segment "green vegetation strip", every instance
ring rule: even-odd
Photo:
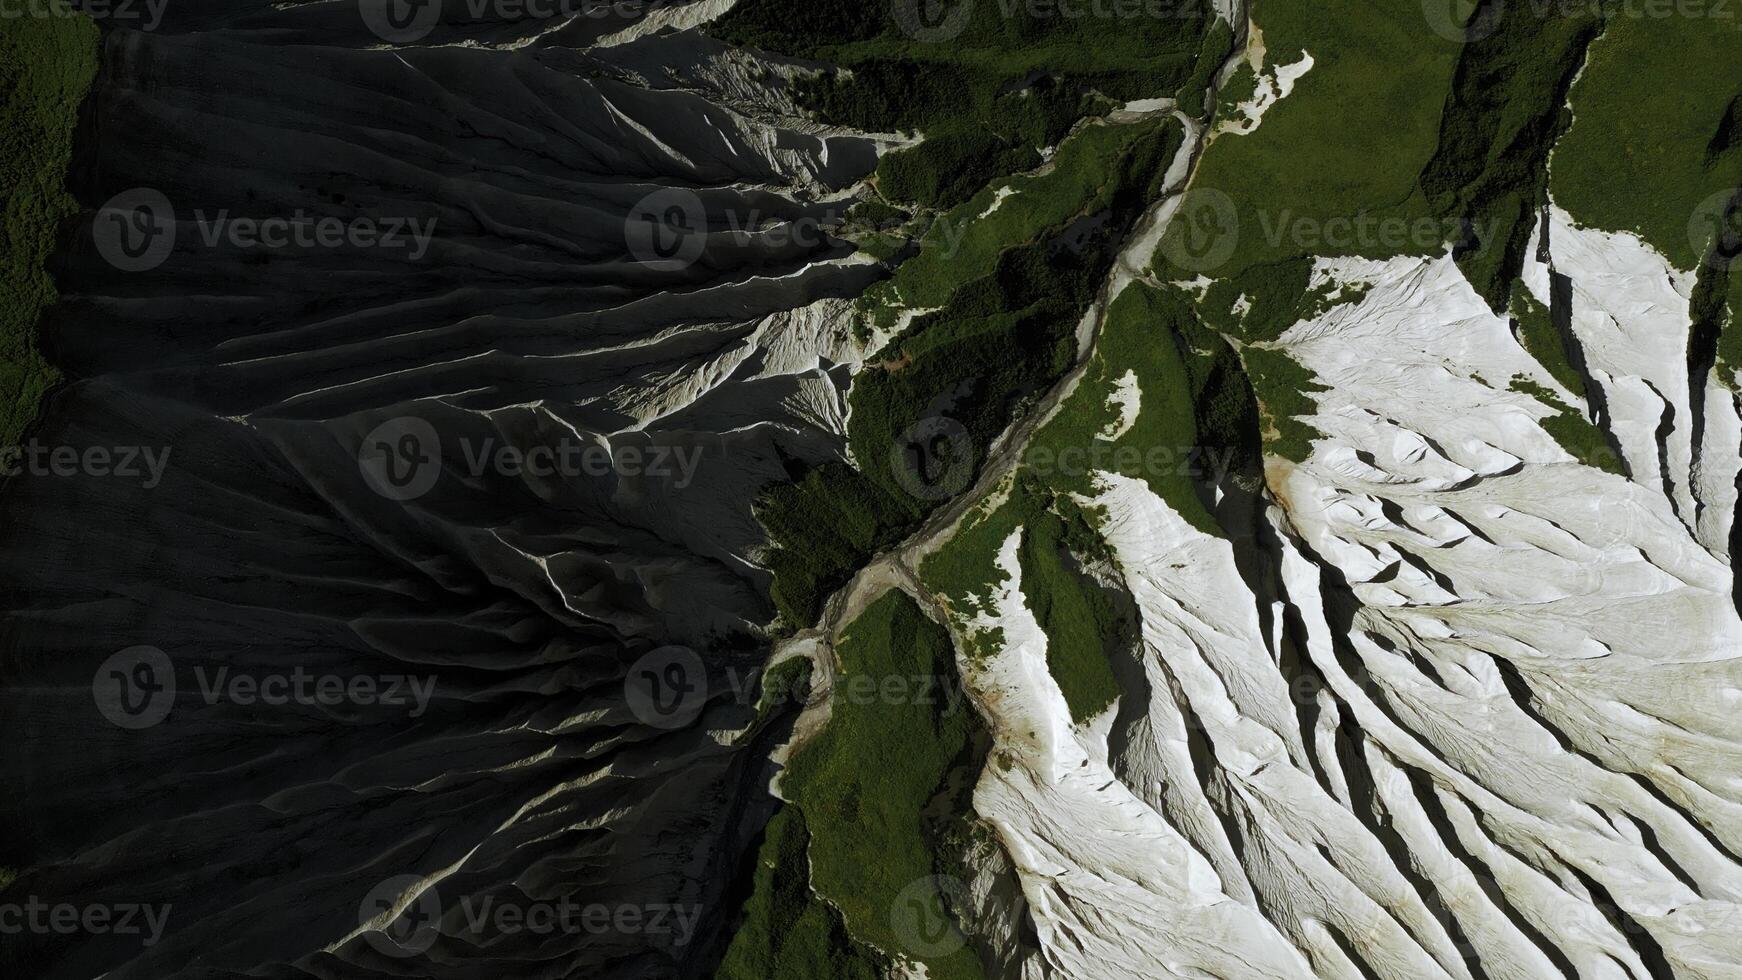
[[[881,980],[885,958],[853,941],[835,908],[819,899],[810,889],[809,836],[801,811],[789,806],[779,811],[768,825],[758,856],[750,900],[715,980]]]
[[[961,839],[969,805],[967,794],[982,765],[973,709],[962,697],[949,636],[902,593],[892,592],[874,603],[851,624],[837,650],[841,668],[828,726],[794,752],[780,786],[791,805],[770,828],[746,920],[729,950],[723,977],[860,977],[878,960],[866,947],[923,964],[934,980],[979,980],[983,974],[974,948],[904,931],[904,903],[919,893],[935,898],[924,882],[956,869],[952,840]],[[811,895],[797,890],[807,867]],[[838,909],[845,937],[829,912]]]
[[[1024,599],[1048,636],[1048,667],[1079,724],[1104,710],[1118,693],[1109,658],[1130,638],[1105,590],[1086,571],[1091,568],[1113,569],[1113,558],[1097,531],[1104,516],[1080,502],[1096,496],[1095,470],[1140,479],[1198,530],[1217,536],[1225,533],[1208,507],[1213,485],[1232,475],[1256,478],[1260,461],[1260,409],[1237,356],[1226,340],[1199,322],[1185,293],[1134,283],[1114,299],[1084,377],[1054,417],[1034,437],[1017,470],[998,494],[969,513],[956,536],[926,560],[921,573],[927,586],[943,597],[960,624],[991,611],[986,600],[1005,582],[995,558],[1010,534],[1023,533],[1019,556]],[[965,630],[966,655],[975,660],[996,654],[1004,639],[998,629]],[[1136,416],[1123,428],[1124,412],[1116,403],[1122,392],[1138,399]]]
[[[1663,253],[1677,269],[1693,270],[1705,256],[1708,242],[1693,242],[1689,226],[1703,203],[1742,184],[1742,74],[1733,69],[1742,62],[1742,18],[1610,16],[1602,37],[1591,45],[1588,64],[1569,94],[1574,122],[1553,152],[1553,196],[1580,224],[1604,230],[1633,232]]]
[[[744,0],[708,29],[723,40],[833,65],[797,87],[797,99],[828,121],[872,132],[921,132],[927,137],[918,147],[886,156],[878,170],[879,189],[886,198],[945,209],[967,199],[993,178],[1039,166],[1043,149],[1058,144],[1080,118],[1101,114],[1126,101],[1170,95],[1193,75],[1205,34],[1215,22],[1207,5],[1188,16],[1158,16],[1147,10],[1116,17],[1066,17],[1020,4],[1009,10],[999,3],[969,3],[960,22],[947,18],[939,25],[901,22],[901,5],[845,0]]]
[[[77,210],[64,184],[80,106],[96,74],[98,31],[88,17],[0,18],[0,186],[4,199],[4,220],[0,227],[0,444],[15,444],[34,419],[45,394],[58,381],[58,374],[43,358],[35,341],[41,313],[56,300],[56,291],[44,264],[55,247],[59,223]]]
[[[1705,107],[1689,110],[1681,86],[1658,86],[1645,107],[1630,95],[1641,77],[1679,77],[1668,63],[1734,64],[1735,24],[1694,28],[1689,18],[1675,18],[1674,34],[1707,33],[1700,41],[1647,40],[1647,25],[1587,7],[1533,8],[1487,0],[1468,11],[1481,30],[1460,38],[1448,23],[1434,29],[1419,6],[1334,0],[1318,5],[1260,4],[1254,12],[1270,65],[1291,64],[1310,53],[1314,64],[1250,135],[1223,134],[1207,147],[1193,186],[1199,193],[1165,235],[1155,264],[1158,277],[1173,282],[1213,279],[1195,310],[1219,331],[1242,342],[1241,361],[1262,406],[1266,449],[1289,460],[1304,460],[1317,433],[1300,418],[1313,413],[1316,382],[1274,341],[1291,325],[1359,295],[1306,289],[1314,258],[1438,255],[1450,244],[1463,272],[1494,311],[1513,313],[1523,345],[1581,399],[1583,385],[1549,319],[1517,285],[1537,216],[1548,199],[1548,162],[1553,152],[1556,199],[1619,228],[1643,224],[1646,214],[1670,214],[1660,236],[1687,239],[1686,222],[1701,194],[1736,178],[1723,162],[1739,150],[1722,121],[1742,89],[1734,73],[1715,72],[1692,83]],[[1584,459],[1592,437],[1571,414],[1549,421],[1556,437]],[[1663,147],[1680,144],[1669,191],[1656,188]],[[1221,109],[1251,83],[1242,69]],[[1579,102],[1597,92],[1589,119]],[[1566,108],[1570,92],[1578,120]]]
[[[1690,358],[1715,349],[1721,381],[1734,386],[1735,371],[1742,368],[1742,276],[1735,275],[1735,253],[1713,256],[1719,232],[1728,228],[1732,244],[1742,235],[1742,215],[1735,206],[1742,183],[1742,77],[1732,67],[1742,62],[1742,18],[1610,16],[1603,36],[1591,45],[1587,65],[1569,94],[1574,123],[1554,150],[1552,189],[1555,200],[1582,226],[1637,235],[1664,255],[1676,270],[1697,270]],[[1667,84],[1643,85],[1641,79],[1668,79]]]
[[[1420,177],[1435,211],[1459,221],[1464,229],[1458,252],[1459,264],[1469,281],[1497,313],[1507,310],[1508,295],[1530,245],[1530,234],[1547,199],[1549,151],[1572,120],[1565,108],[1567,92],[1584,60],[1586,49],[1602,30],[1602,22],[1592,9],[1571,4],[1545,13],[1507,0],[1489,0],[1475,16],[1494,26],[1491,32],[1464,47],[1440,123],[1439,149]]]
[[[1439,251],[1446,220],[1431,205],[1417,178],[1439,150],[1441,117],[1462,46],[1427,29],[1420,4],[1374,4],[1361,0],[1329,0],[1312,4],[1259,3],[1252,14],[1266,44],[1266,65],[1294,64],[1309,52],[1314,64],[1288,95],[1267,109],[1260,127],[1249,135],[1220,135],[1206,148],[1192,186],[1228,195],[1235,209],[1230,226],[1217,233],[1235,235],[1231,254],[1212,269],[1183,269],[1166,259],[1174,249],[1163,247],[1157,273],[1164,280],[1233,276],[1252,268],[1310,254],[1346,254],[1377,258]],[[1164,246],[1196,230],[1188,220],[1171,227]],[[1357,231],[1360,220],[1368,221],[1369,232]]]
[[[1081,569],[1077,555],[1102,553],[1106,548],[1095,534],[1086,515],[1073,508],[1063,508],[1063,515],[1033,506],[1038,500],[1031,492],[1021,496],[1031,513],[1025,523],[1019,557],[1024,597],[1048,639],[1047,656],[1049,671],[1059,686],[1075,723],[1087,722],[1113,704],[1120,692],[1109,662],[1109,644],[1123,638],[1107,594]]]
[[[1555,379],[1577,397],[1583,399],[1588,397],[1583,377],[1574,365],[1565,340],[1553,322],[1550,310],[1540,302],[1521,283],[1514,286],[1511,298],[1511,315],[1516,334],[1528,353],[1548,370]]]
[[[1596,467],[1617,475],[1626,475],[1620,457],[1612,446],[1604,432],[1577,410],[1567,405],[1551,390],[1521,375],[1510,380],[1510,390],[1527,394],[1557,410],[1559,414],[1543,418],[1539,423],[1568,453],[1584,464]]]
[[[1105,275],[1122,232],[1159,194],[1164,173],[1183,136],[1173,121],[1089,125],[1065,143],[1045,172],[1006,180],[1003,200],[991,186],[935,224],[918,254],[861,300],[866,316],[893,327],[899,309],[927,309],[871,359],[852,385],[849,442],[857,467],[840,461],[812,469],[794,483],[772,486],[758,505],[758,515],[776,547],[764,559],[775,575],[772,597],[788,626],[809,625],[827,594],[847,581],[872,555],[908,534],[945,498],[964,489],[989,446],[1018,413],[1022,402],[1061,378],[1076,358],[1076,328]],[[950,459],[964,477],[932,496],[929,484],[916,494],[906,454],[914,427],[941,419],[967,439],[951,447],[970,458]]]

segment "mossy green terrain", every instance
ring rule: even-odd
[[[1441,119],[1439,149],[1421,174],[1421,184],[1435,211],[1458,223],[1461,232],[1457,252],[1460,268],[1495,312],[1507,310],[1509,292],[1524,259],[1537,218],[1547,201],[1548,156],[1572,118],[1566,107],[1566,93],[1603,25],[1594,8],[1571,4],[1542,11],[1523,4],[1489,2],[1478,15],[1490,27],[1463,48]]]
[[[1442,254],[1450,246],[1464,275],[1495,312],[1518,312],[1516,285],[1538,216],[1548,199],[1548,163],[1560,142],[1572,139],[1568,93],[1617,20],[1587,5],[1510,5],[1491,0],[1468,10],[1478,30],[1460,39],[1450,24],[1432,30],[1420,5],[1379,5],[1335,0],[1315,6],[1258,3],[1252,14],[1264,38],[1268,65],[1292,64],[1308,53],[1314,62],[1287,97],[1270,106],[1256,132],[1221,134],[1208,146],[1192,186],[1201,193],[1164,237],[1155,268],[1160,279],[1179,282],[1211,278],[1196,312],[1219,331],[1242,342],[1241,359],[1264,411],[1266,449],[1291,460],[1304,459],[1316,434],[1300,417],[1312,413],[1315,382],[1275,341],[1288,326],[1353,294],[1311,296],[1305,285],[1315,258]],[[1547,317],[1525,308],[1521,339],[1570,390],[1583,392]],[[1623,91],[1604,97],[1610,112],[1635,112]],[[1229,86],[1243,92],[1253,81],[1243,68]],[[1606,172],[1599,184],[1613,196],[1617,186]]]
[[[886,959],[852,940],[837,909],[818,898],[810,889],[809,836],[802,813],[790,805],[777,812],[766,829],[753,878],[751,895],[724,959],[715,975],[718,980],[882,980]]]
[[[1327,282],[1311,288],[1313,262],[1305,256],[1244,269],[1237,275],[1214,281],[1192,309],[1208,329],[1241,342],[1238,358],[1262,416],[1262,441],[1265,451],[1299,463],[1310,453],[1312,440],[1321,434],[1302,419],[1317,410],[1311,394],[1325,389],[1276,342],[1291,325],[1323,314],[1333,306],[1360,301],[1366,289]]]
[[[1693,270],[1704,258],[1711,241],[1694,241],[1689,226],[1713,195],[1733,194],[1742,182],[1742,130],[1737,126],[1742,109],[1742,72],[1712,69],[1742,63],[1742,17],[1723,18],[1676,16],[1648,18],[1618,14],[1609,17],[1603,35],[1591,45],[1588,63],[1569,93],[1574,121],[1552,154],[1554,199],[1581,224],[1601,230],[1633,232],[1664,254],[1676,269]]]
[[[1234,30],[1227,22],[1218,20],[1204,36],[1202,47],[1192,75],[1178,90],[1175,97],[1181,111],[1194,118],[1201,118],[1209,107],[1206,103],[1206,95],[1215,76],[1233,52],[1234,44]]]
[[[1674,269],[1697,271],[1694,347],[1712,343],[1727,384],[1742,365],[1742,278],[1733,273],[1742,234],[1742,73],[1694,67],[1742,63],[1742,18],[1707,16],[1642,17],[1611,15],[1602,36],[1591,45],[1588,62],[1569,95],[1574,121],[1552,156],[1554,200],[1582,226],[1636,235],[1662,253]]]
[[[855,463],[828,463],[767,491],[757,511],[775,546],[765,560],[775,575],[772,596],[787,625],[809,624],[826,594],[841,585],[876,552],[911,532],[942,499],[964,489],[992,441],[1032,397],[1063,375],[1075,360],[1077,325],[1104,277],[1124,229],[1159,194],[1162,176],[1182,137],[1177,122],[1145,121],[1125,124],[1091,123],[1065,143],[1047,169],[991,185],[935,222],[917,254],[861,299],[862,314],[885,331],[896,326],[901,310],[922,310],[874,356],[852,385],[849,444]],[[916,427],[940,419],[963,436],[944,447],[963,456],[943,461],[963,477],[936,494],[914,492],[907,442]]]
[[[1527,394],[1557,410],[1559,414],[1542,419],[1539,424],[1573,457],[1583,463],[1619,475],[1626,475],[1619,456],[1603,432],[1577,409],[1567,405],[1551,390],[1522,376],[1511,379],[1510,390]]]
[[[56,300],[56,290],[44,265],[55,246],[59,223],[77,210],[65,184],[79,108],[97,71],[97,29],[88,17],[0,18],[0,186],[5,202],[0,244],[0,444],[15,444],[36,415],[42,398],[58,379],[57,372],[43,358],[37,346],[37,330],[42,311]]]
[[[1580,399],[1587,397],[1584,379],[1573,363],[1564,339],[1552,321],[1551,312],[1525,288],[1520,284],[1514,287],[1511,298],[1511,321],[1522,346],[1562,385]]]
[[[781,781],[782,794],[801,812],[809,833],[810,882],[817,895],[839,910],[852,939],[889,954],[924,963],[929,976],[941,980],[978,980],[982,975],[977,953],[967,944],[941,954],[920,947],[893,924],[898,902],[913,894],[917,883],[950,870],[949,853],[941,839],[962,817],[961,785],[970,784],[980,769],[973,708],[962,698],[949,636],[902,593],[892,591],[871,605],[849,626],[837,649],[840,666],[828,725],[796,751]],[[788,898],[787,907],[799,907],[798,898]]]
[[[1356,296],[1312,296],[1306,286],[1315,256],[1357,256],[1372,258],[1439,252],[1458,235],[1458,221],[1436,206],[1421,177],[1441,151],[1441,122],[1462,46],[1427,29],[1419,5],[1375,5],[1347,0],[1312,5],[1256,4],[1252,16],[1264,38],[1266,67],[1297,63],[1308,53],[1314,61],[1287,97],[1270,106],[1254,133],[1221,133],[1206,147],[1182,214],[1165,235],[1156,260],[1156,276],[1167,281],[1214,280],[1183,319],[1197,319],[1242,344],[1238,360],[1262,411],[1264,448],[1294,461],[1304,459],[1317,432],[1299,419],[1313,411],[1314,380],[1284,350],[1270,345],[1292,323],[1333,301],[1348,302]],[[1254,72],[1241,68],[1220,103],[1225,112],[1256,84]],[[1177,255],[1204,256],[1204,234],[1218,262],[1208,268],[1176,265]],[[1194,213],[1194,204],[1224,202],[1232,211]]]
[[[1308,52],[1315,62],[1286,98],[1269,107],[1258,130],[1248,135],[1220,135],[1206,149],[1192,186],[1227,194],[1235,206],[1237,246],[1226,262],[1211,270],[1181,270],[1162,258],[1157,273],[1167,280],[1237,275],[1248,268],[1308,254],[1382,257],[1438,251],[1438,240],[1418,244],[1412,228],[1421,221],[1440,222],[1417,178],[1438,150],[1442,111],[1461,47],[1426,30],[1419,5],[1330,0],[1317,4],[1258,3],[1252,17],[1263,33],[1267,65],[1293,64]],[[1403,241],[1383,235],[1339,234],[1340,222],[1362,219],[1404,221],[1411,231]],[[1184,223],[1169,232],[1170,237],[1187,233]]]
[[[1111,603],[1093,580],[1083,573],[1071,542],[1099,543],[1079,512],[1062,515],[1039,509],[1025,523],[1019,556],[1024,597],[1046,635],[1048,667],[1064,696],[1074,722],[1087,722],[1113,703],[1120,692],[1109,663],[1109,644],[1120,638]]]
[[[967,5],[964,18],[927,26],[913,13],[905,23],[900,4],[866,4],[851,0],[745,0],[709,29],[726,41],[826,63],[832,67],[798,86],[797,99],[828,121],[868,131],[925,133],[923,144],[885,157],[878,170],[879,188],[886,198],[946,209],[974,195],[990,179],[1039,166],[1044,149],[1057,145],[1080,118],[1103,113],[1127,101],[1171,95],[1193,75],[1214,17],[1207,5],[1181,5],[1159,17],[1152,8],[1112,17],[1060,16],[1022,4],[980,3]]]
[[[998,552],[1013,533],[1024,535],[1018,551],[1024,599],[1048,636],[1048,664],[1077,722],[1085,721],[1106,707],[1117,693],[1108,658],[1115,647],[1129,640],[1107,597],[1085,572],[1091,566],[1115,567],[1098,530],[1104,517],[1085,503],[1098,493],[1094,473],[1105,472],[1142,480],[1199,531],[1219,536],[1226,533],[1209,507],[1213,486],[1234,476],[1256,479],[1260,462],[1260,407],[1232,345],[1197,319],[1188,296],[1176,288],[1132,284],[1114,299],[1082,380],[1056,414],[1034,436],[1017,469],[997,493],[968,513],[956,535],[927,559],[921,570],[925,584],[941,597],[957,620],[970,660],[996,654],[1004,637],[995,629],[968,629],[967,621],[991,611],[988,600],[1007,578],[997,565]],[[1117,402],[1132,392],[1138,401],[1134,419]]]

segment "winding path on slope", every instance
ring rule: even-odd
[[[1108,307],[1128,284],[1146,279],[1153,255],[1197,169],[1204,150],[1216,134],[1214,116],[1203,124],[1169,108],[1127,114],[1132,118],[1152,117],[1170,113],[1185,127],[1185,138],[1169,168],[1169,177],[1160,199],[1150,206],[1128,234],[1096,298],[1083,319],[1086,326],[1075,365],[1047,393],[1036,406],[998,438],[973,485],[933,513],[911,536],[878,556],[826,601],[818,624],[778,643],[768,668],[797,656],[811,656],[816,676],[834,677],[839,673],[832,647],[864,610],[891,589],[900,589],[916,602],[934,622],[948,626],[946,611],[918,576],[921,562],[953,538],[968,510],[994,492],[1022,460],[1034,435],[1056,416],[1059,407],[1074,392],[1090,364]],[[1223,78],[1246,57],[1250,34],[1246,0],[1238,0],[1226,14],[1240,26],[1233,52],[1212,76],[1204,98],[1207,106],[1216,106]],[[785,748],[788,752],[826,721],[829,699],[824,697],[815,700],[795,727],[794,742]]]

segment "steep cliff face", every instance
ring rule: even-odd
[[[17,976],[476,975],[674,975],[710,946],[744,840],[757,826],[766,749],[711,736],[749,724],[761,626],[771,618],[751,501],[764,485],[842,452],[845,386],[862,353],[839,312],[883,272],[822,230],[884,143],[778,118],[780,99],[750,79],[761,61],[678,29],[704,5],[672,5],[647,16],[445,25],[421,41],[389,44],[369,30],[354,5],[172,4],[156,32],[109,25],[74,179],[88,212],[57,272],[63,297],[44,333],[67,379],[34,436],[43,446],[138,448],[137,473],[14,480],[6,498],[7,682],[1,720],[8,744],[3,865],[28,869],[11,893],[56,902],[147,903],[172,909],[160,943],[122,936],[7,938]],[[90,695],[110,655],[142,645],[163,651],[176,689],[167,719],[136,731],[110,724]],[[505,934],[465,919],[496,906],[673,907],[683,926]],[[123,270],[108,262],[102,205],[134,187],[154,190],[173,215],[173,247]],[[695,651],[702,691],[670,725],[625,698],[641,657],[674,644]],[[359,908],[387,881],[395,902],[438,901],[440,930],[397,959],[360,938]],[[659,191],[696,213],[682,266],[636,239],[636,203]],[[307,675],[305,696],[269,706],[250,691]],[[379,685],[381,698],[321,700],[322,682]]]

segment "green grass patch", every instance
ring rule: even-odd
[[[1247,61],[1242,60],[1220,90],[1216,112],[1217,119],[1227,119],[1233,117],[1240,107],[1253,99],[1257,95],[1258,74]]]
[[[809,658],[794,657],[764,672],[761,678],[755,714],[752,723],[732,741],[736,745],[747,744],[774,719],[790,710],[794,712],[810,692],[814,665]]]
[[[1140,283],[1127,287],[1110,306],[1089,368],[1071,400],[1035,439],[1027,456],[1029,471],[1043,473],[1055,490],[1090,495],[1093,491],[1088,474],[1068,461],[1086,446],[1101,470],[1143,480],[1196,528],[1211,535],[1222,531],[1207,508],[1208,483],[1229,472],[1254,472],[1259,464],[1257,403],[1232,346],[1202,321],[1188,296],[1173,287],[1159,289]],[[1119,416],[1106,406],[1127,374],[1138,394],[1139,412],[1129,429],[1113,438],[1105,437]]]
[[[924,560],[919,573],[926,588],[944,605],[957,628],[965,659],[982,663],[1002,650],[1004,638],[1001,628],[969,627],[968,622],[978,616],[994,614],[991,598],[1009,579],[995,562],[1005,541],[1018,530],[1026,505],[1012,503],[1008,496],[1019,491],[1015,476],[1007,480],[991,499],[981,501],[965,515],[954,536]]]
[[[923,518],[922,502],[907,495],[893,495],[847,463],[831,462],[805,472],[797,482],[771,484],[757,503],[756,514],[774,544],[760,559],[774,576],[770,595],[786,626],[799,629],[814,622],[827,595],[846,583],[875,554],[893,545]]]
[[[1474,287],[1497,313],[1507,310],[1509,289],[1522,266],[1537,216],[1546,201],[1549,151],[1571,122],[1565,95],[1585,57],[1586,49],[1602,30],[1602,20],[1589,8],[1577,5],[1551,6],[1545,11],[1502,0],[1491,0],[1480,17],[1498,16],[1493,32],[1464,46],[1440,124],[1439,149],[1420,177],[1434,210],[1461,222],[1468,232],[1458,248],[1458,264]]]
[[[1175,94],[1178,108],[1192,118],[1202,118],[1209,107],[1206,103],[1207,92],[1217,73],[1234,52],[1234,36],[1232,28],[1226,21],[1218,20],[1204,36],[1194,71]]]
[[[1709,265],[1702,269],[1690,302],[1692,325],[1690,340],[1692,344],[1707,343],[1714,347],[1717,380],[1733,390],[1742,390],[1737,378],[1737,372],[1742,369],[1742,274],[1721,265]]]
[[[1742,138],[1736,123],[1742,104],[1742,75],[1733,68],[1742,61],[1742,18],[1610,16],[1603,36],[1590,46],[1588,64],[1569,94],[1575,121],[1552,153],[1552,191],[1556,201],[1585,227],[1634,233],[1664,254],[1675,268],[1691,271],[1704,257],[1711,241],[1693,241],[1689,225],[1703,203],[1742,184]]]
[[[1358,302],[1366,295],[1366,285],[1344,286],[1330,281],[1310,288],[1313,261],[1304,257],[1243,269],[1238,275],[1215,281],[1195,309],[1209,327],[1243,342],[1239,355],[1247,381],[1258,402],[1264,450],[1299,463],[1310,454],[1312,441],[1323,434],[1302,419],[1318,410],[1310,393],[1328,390],[1282,348],[1272,345],[1294,324],[1317,317],[1337,305]]]
[[[920,572],[927,586],[941,596],[960,625],[989,610],[987,601],[1007,578],[995,564],[1000,547],[1020,528],[1026,533],[1019,553],[1026,600],[1049,635],[1049,664],[1078,721],[1094,715],[1116,695],[1106,655],[1121,639],[1111,607],[1079,570],[1090,562],[1111,564],[1112,558],[1096,531],[1102,516],[1076,502],[1096,495],[1094,472],[1106,472],[1142,480],[1199,531],[1219,536],[1225,533],[1208,507],[1212,485],[1230,475],[1257,478],[1260,465],[1260,406],[1232,346],[1198,319],[1189,297],[1179,290],[1138,284],[1128,285],[1111,306],[1084,377],[1054,417],[1035,434],[1015,474],[993,497],[968,513],[956,535],[927,559]],[[964,630],[965,654],[974,659],[996,654],[1004,641],[1000,630]],[[1112,403],[1123,382],[1137,392],[1138,410],[1132,423],[1121,431],[1122,411]]]
[[[1625,471],[1620,458],[1603,431],[1577,410],[1565,404],[1554,392],[1522,375],[1511,378],[1509,390],[1529,395],[1557,410],[1559,414],[1541,419],[1538,424],[1571,455],[1581,462],[1624,477]]]
[[[1067,701],[1073,721],[1084,724],[1113,703],[1120,691],[1110,665],[1108,644],[1120,636],[1112,605],[1099,586],[1080,569],[1072,552],[1071,539],[1098,541],[1080,513],[1070,515],[1072,525],[1051,511],[1036,509],[1025,523],[1019,555],[1022,587],[1027,603],[1048,638],[1047,659],[1050,672]]]
[[[1501,13],[1497,31],[1465,44],[1440,36],[1425,21],[1420,6],[1335,0],[1321,5],[1259,5],[1254,12],[1271,64],[1291,64],[1308,52],[1314,63],[1288,96],[1269,108],[1254,134],[1216,139],[1206,151],[1193,187],[1225,193],[1234,207],[1208,230],[1232,240],[1231,253],[1213,269],[1175,266],[1180,244],[1206,232],[1202,221],[1182,220],[1170,228],[1156,265],[1161,278],[1238,277],[1250,269],[1302,257],[1431,255],[1453,244],[1462,271],[1496,311],[1503,311],[1544,196],[1549,152],[1570,121],[1564,97],[1603,21],[1587,12],[1542,11],[1488,0]],[[1242,67],[1221,104],[1226,112],[1252,92],[1253,72]]]
[[[1446,219],[1432,208],[1417,179],[1439,148],[1440,119],[1461,46],[1428,30],[1419,4],[1374,4],[1358,0],[1331,0],[1315,4],[1259,3],[1252,15],[1264,36],[1269,64],[1293,64],[1307,51],[1315,62],[1289,95],[1268,109],[1259,128],[1250,135],[1217,137],[1205,151],[1193,187],[1225,193],[1234,201],[1237,245],[1225,263],[1212,270],[1180,269],[1167,260],[1168,246],[1158,255],[1157,272],[1163,280],[1190,280],[1202,272],[1213,277],[1238,275],[1248,268],[1308,254],[1385,257],[1439,251],[1439,240],[1424,241],[1417,228],[1444,228]],[[1393,225],[1361,233],[1353,222],[1385,219]],[[1175,222],[1167,239],[1189,233],[1188,222]]]
[[[5,203],[0,245],[0,444],[15,444],[34,419],[42,399],[60,376],[43,358],[37,346],[37,328],[42,313],[58,296],[44,265],[55,247],[59,223],[78,209],[64,184],[79,110],[97,70],[98,31],[88,17],[0,19],[0,183]]]
[[[1272,348],[1248,347],[1241,352],[1250,383],[1259,396],[1261,409],[1266,426],[1263,435],[1265,450],[1296,463],[1302,462],[1310,455],[1313,440],[1324,437],[1322,433],[1302,419],[1316,413],[1317,406],[1310,393],[1330,390],[1314,380],[1311,373],[1283,350]]]
[[[1742,62],[1742,18],[1688,17],[1641,18],[1612,12],[1603,35],[1591,45],[1587,65],[1569,94],[1574,121],[1552,156],[1552,196],[1581,226],[1635,234],[1663,254],[1675,269],[1699,271],[1694,302],[1695,346],[1715,344],[1720,379],[1730,385],[1742,363],[1742,338],[1736,325],[1742,310],[1742,276],[1704,264],[1726,228],[1733,244],[1742,229],[1742,214],[1730,207],[1742,182],[1742,74],[1722,68]],[[1640,79],[1662,79],[1664,84],[1642,85]]]
[[[891,280],[877,284],[867,293],[867,303],[882,324],[891,323],[898,309],[942,307],[960,288],[992,274],[1001,255],[1020,244],[1041,241],[1076,219],[1119,210],[1129,219],[1157,196],[1166,169],[1182,138],[1177,123],[1169,121],[1089,125],[1061,146],[1050,167],[1039,173],[1020,175],[983,186],[974,197],[941,216],[925,237],[921,253],[903,265]],[[995,210],[987,214],[1005,187],[1009,192]]]
[[[753,876],[752,892],[715,980],[880,980],[885,974],[885,958],[853,940],[838,912],[810,891],[809,836],[801,811],[788,805],[777,812],[766,829]]]
[[[997,3],[971,3],[967,20],[948,39],[922,40],[925,24],[904,25],[898,18],[897,5],[863,3],[858,0],[744,0],[708,30],[725,41],[827,63],[831,67],[795,86],[797,100],[827,121],[867,131],[924,132],[920,146],[885,156],[877,171],[879,191],[887,198],[946,209],[970,198],[992,178],[1037,167],[1043,150],[1057,145],[1081,118],[1101,115],[1126,101],[1168,95],[1192,77],[1211,19],[1205,16],[1158,16],[1145,12],[1119,17],[1038,16],[1023,4],[1006,14]]]
[[[1510,302],[1512,323],[1522,346],[1561,384],[1577,397],[1583,399],[1588,397],[1583,378],[1574,365],[1559,330],[1553,323],[1551,311],[1534,297],[1521,283],[1513,288]]]
[[[923,241],[921,251],[860,299],[864,315],[889,327],[901,309],[929,309],[878,352],[854,380],[848,438],[856,466],[829,462],[765,492],[757,512],[774,545],[764,560],[776,579],[771,593],[784,622],[797,627],[812,622],[822,601],[876,553],[910,533],[950,492],[936,497],[914,490],[909,449],[916,425],[946,417],[968,440],[946,445],[971,457],[954,461],[970,479],[992,441],[1018,415],[1024,402],[1064,375],[1075,359],[1077,323],[1101,284],[1125,229],[1159,193],[1162,174],[1182,138],[1177,123],[1170,121],[1123,125],[1093,124],[1068,140],[1046,172],[1010,179],[1011,194],[988,214],[997,193],[989,187],[936,222]]]
[[[944,828],[957,824],[961,779],[972,780],[982,764],[975,741],[973,708],[963,699],[938,695],[960,689],[949,635],[928,620],[907,595],[893,591],[871,605],[848,628],[837,650],[841,666],[835,691],[880,690],[889,679],[902,678],[910,692],[920,690],[910,682],[924,678],[932,697],[866,698],[836,696],[829,724],[795,753],[781,782],[783,794],[802,811],[810,833],[811,882],[817,894],[839,909],[853,938],[881,950],[923,963],[935,980],[976,980],[983,976],[977,953],[968,945],[943,955],[927,955],[894,925],[898,899],[911,895],[913,884],[948,869],[939,838]]]

